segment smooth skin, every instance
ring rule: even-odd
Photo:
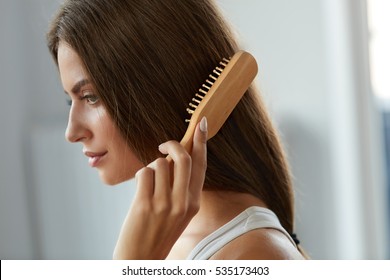
[[[64,42],[60,42],[58,50],[58,62],[61,79],[65,92],[69,95],[71,102],[66,138],[69,142],[82,144],[84,153],[90,158],[91,165],[96,168],[102,181],[109,185],[114,185],[135,177],[137,191],[123,224],[114,252],[114,259],[185,259],[194,247],[205,237],[232,219],[247,208],[254,205],[267,207],[261,200],[249,194],[226,191],[217,191],[203,190],[207,160],[207,122],[205,118],[196,126],[193,142],[193,150],[189,154],[177,141],[169,141],[159,146],[160,152],[170,156],[171,160],[164,158],[158,158],[147,166],[143,165],[128,146],[97,95],[91,83],[78,54]],[[258,229],[245,234],[235,239],[214,255],[211,259],[302,259],[301,254],[281,232],[270,229]]]

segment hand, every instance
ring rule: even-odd
[[[177,141],[169,141],[160,145],[159,149],[161,153],[169,155],[173,161],[163,158],[159,158],[147,166],[136,173],[137,190],[132,205],[123,224],[114,253],[114,259],[165,259],[173,246],[191,220],[198,211],[200,206],[200,199],[205,177],[207,162],[207,121],[204,117],[195,129],[192,152],[189,154]]]

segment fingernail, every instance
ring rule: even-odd
[[[207,119],[205,116],[201,119],[200,126],[200,130],[203,132],[207,132]]]
[[[164,154],[166,154],[167,153],[165,147],[164,143],[165,144],[164,142],[162,145],[161,143],[158,147],[159,151]]]

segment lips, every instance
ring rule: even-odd
[[[87,151],[85,151],[84,153],[88,158],[89,156],[89,165],[92,167],[96,167],[103,159],[107,153],[107,152],[96,153]]]

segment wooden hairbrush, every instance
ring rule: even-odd
[[[221,61],[219,66],[214,69],[213,72],[195,95],[186,111],[191,114],[191,118],[187,121],[189,125],[185,134],[180,143],[189,153],[192,149],[193,137],[196,126],[201,120],[205,116],[208,122],[208,139],[215,136],[253,81],[257,73],[258,69],[256,61],[252,55],[244,51],[239,51],[229,60],[225,58]]]

